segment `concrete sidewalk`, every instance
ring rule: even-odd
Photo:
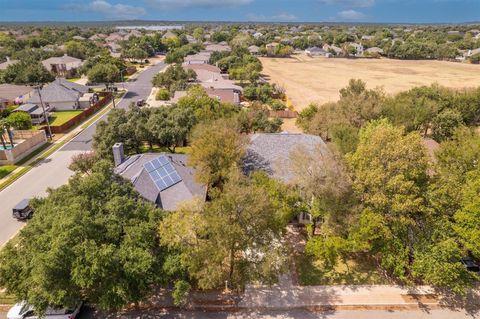
[[[373,306],[390,305],[395,306],[400,305],[434,305],[439,304],[442,298],[435,293],[434,289],[425,286],[421,286],[411,289],[395,286],[389,286],[375,285],[373,286],[292,286],[287,288],[278,286],[268,287],[247,287],[241,301],[239,302],[238,307],[242,308],[255,309],[267,308],[276,309],[293,309],[326,306]]]

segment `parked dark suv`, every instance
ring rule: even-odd
[[[18,220],[25,220],[30,219],[33,215],[33,209],[30,207],[28,199],[24,199],[18,203],[13,209],[12,216]]]
[[[468,257],[463,257],[461,260],[462,263],[466,269],[467,270],[472,272],[479,273],[480,271],[480,267],[472,258],[467,256]]]

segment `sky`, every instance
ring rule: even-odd
[[[480,21],[480,0],[0,0],[0,21],[90,21],[113,20],[130,20],[137,19],[146,20],[191,21],[247,21],[270,22],[363,22],[380,23],[384,22],[399,23],[454,23]]]

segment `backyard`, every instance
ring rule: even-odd
[[[477,87],[480,82],[480,65],[439,61],[421,60],[361,59],[343,59],[311,58],[302,54],[289,58],[261,58],[265,74],[270,82],[278,84],[286,89],[287,97],[298,112],[313,102],[323,103],[331,101],[337,101],[339,97],[339,90],[347,85],[350,79],[354,78],[364,80],[369,88],[380,86],[389,94],[397,93],[416,86],[429,85],[435,82],[448,87],[456,88]]]

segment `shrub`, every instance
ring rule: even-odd
[[[188,295],[191,288],[190,284],[184,280],[180,280],[175,283],[173,292],[172,293],[173,300],[175,305],[178,306],[184,306],[187,302]]]
[[[165,88],[160,88],[156,95],[156,100],[159,101],[157,100],[165,101],[170,99],[170,92]]]
[[[286,109],[286,106],[282,101],[278,100],[273,100],[270,106],[273,111],[282,111]]]
[[[32,128],[32,122],[31,118],[29,114],[25,112],[13,112],[7,117],[7,121],[14,129],[21,130],[27,130]]]

